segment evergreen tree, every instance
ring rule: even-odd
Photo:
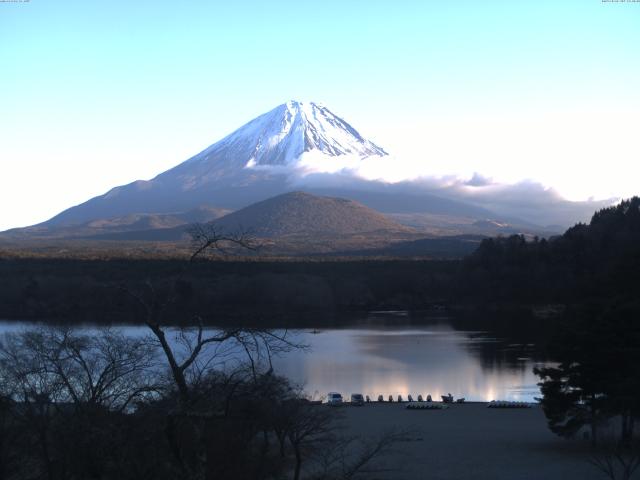
[[[541,377],[541,403],[551,430],[562,436],[572,436],[586,426],[590,426],[592,442],[597,442],[597,426],[611,417],[621,418],[621,441],[628,444],[632,439],[635,420],[640,414],[640,310],[632,303],[620,307],[614,306],[598,314],[598,307],[592,305],[582,309],[571,319],[565,319],[567,325],[557,337],[551,352],[560,362],[556,367],[536,368],[535,373]]]

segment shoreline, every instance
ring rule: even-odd
[[[542,409],[537,405],[527,408],[487,409],[488,402],[466,402],[462,404],[450,404],[448,409],[418,410],[407,409],[406,404],[373,402],[362,407],[336,408],[338,420],[346,435],[355,435],[368,440],[393,430],[407,432],[407,440],[398,444],[390,454],[378,461],[389,473],[378,478],[410,479],[425,478],[433,480],[462,480],[472,478],[476,480],[563,480],[577,478],[584,480],[600,479],[602,474],[589,464],[590,444],[584,440],[568,440],[558,437],[548,430]],[[330,408],[324,405],[316,408]]]

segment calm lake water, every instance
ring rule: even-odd
[[[303,351],[294,351],[274,359],[275,371],[302,385],[309,395],[319,400],[332,390],[347,395],[358,392],[376,399],[379,394],[405,397],[431,394],[434,400],[447,393],[470,400],[490,401],[499,399],[529,401],[540,395],[533,367],[538,364],[535,360],[535,345],[510,343],[496,338],[485,332],[457,330],[444,318],[417,326],[406,322],[401,314],[372,317],[345,328],[316,329],[301,330],[294,333],[296,341],[310,346]],[[35,325],[29,322],[0,322],[0,333],[20,330]],[[121,328],[129,335],[146,335],[146,327],[126,326]]]

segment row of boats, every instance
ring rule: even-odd
[[[412,409],[439,409],[446,408],[446,404],[459,403],[457,404],[465,403],[465,398],[461,398],[455,399],[450,393],[441,396],[442,402],[434,402],[431,395],[427,395],[425,399],[421,394],[414,400],[411,394],[407,395],[406,401],[402,395],[398,395],[395,399],[393,395],[388,395],[386,402],[383,395],[377,396],[377,403],[408,403],[407,408]],[[515,401],[499,401],[493,400],[487,404],[487,408],[531,408],[531,404],[527,402]],[[350,404],[356,406],[360,406],[366,403],[373,403],[369,395],[364,396],[359,393],[352,393],[350,399]],[[327,396],[327,404],[332,405],[340,405],[345,403],[341,394],[336,392],[330,392]]]
[[[415,401],[411,394],[408,394],[406,402],[412,403],[415,402],[422,403],[422,402],[429,403],[433,402],[431,395],[427,395],[425,400],[422,395],[418,395]],[[442,403],[454,403],[454,397],[450,394],[441,396]],[[404,403],[405,401],[402,395],[398,395],[396,401],[398,403]],[[465,398],[459,398],[455,400],[455,403],[465,403]],[[385,402],[383,395],[379,395],[377,401],[378,402]],[[394,402],[394,399],[392,395],[389,395],[387,402]]]
[[[394,401],[394,395],[388,395],[386,402],[389,403],[403,403],[407,402],[412,403],[432,403],[433,401],[431,395],[427,395],[425,399],[421,394],[414,400],[411,394],[408,394],[406,401],[402,395],[398,395]],[[352,393],[350,403],[353,405],[362,405],[365,403],[371,403],[372,401],[369,395],[364,396],[359,393]],[[342,404],[344,400],[341,394],[336,392],[330,392],[327,396],[327,404],[334,405]],[[454,402],[454,398],[450,393],[447,395],[441,395],[442,403],[454,403]],[[377,403],[384,403],[385,399],[383,395],[379,395],[377,399]],[[465,398],[457,398],[455,403],[465,403]]]
[[[487,406],[489,408],[531,408],[532,405],[530,403],[517,401],[495,401],[495,400],[488,403]],[[426,402],[422,403],[418,402],[408,403],[406,409],[413,409],[424,410],[445,409],[449,407],[443,403],[432,403]]]

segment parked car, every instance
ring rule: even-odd
[[[354,393],[350,395],[352,396],[350,401],[351,405],[356,406],[363,406],[365,402],[364,399],[363,395],[358,393]]]
[[[343,398],[341,394],[336,392],[330,392],[327,396],[327,404],[335,406],[340,405],[343,403]]]

